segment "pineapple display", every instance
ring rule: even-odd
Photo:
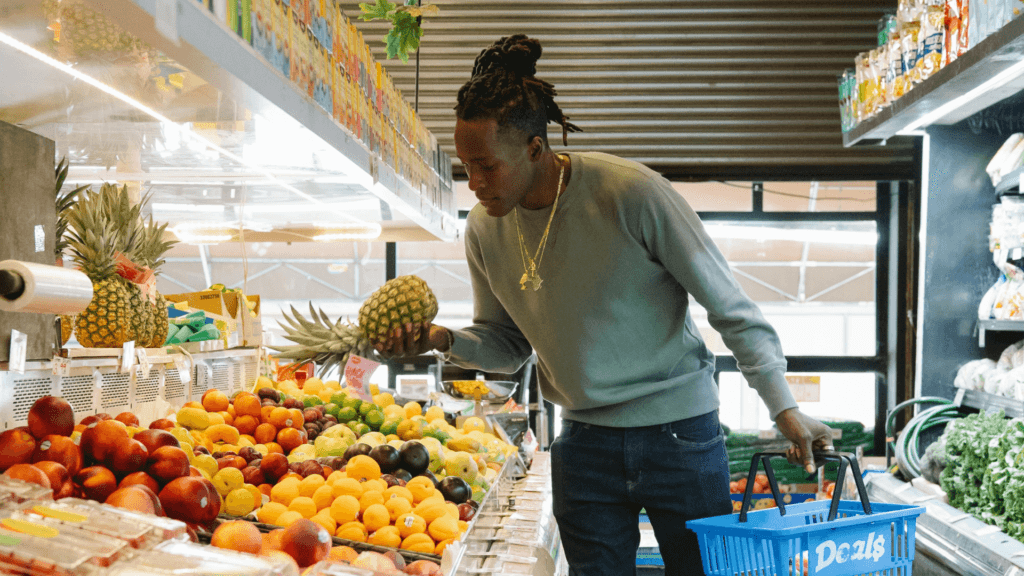
[[[177,241],[164,241],[164,236],[167,224],[156,226],[150,214],[148,224],[144,227],[141,242],[137,251],[138,263],[150,268],[155,276],[165,262],[162,257]],[[169,325],[167,311],[168,302],[159,292],[154,290],[155,299],[152,303],[150,318],[152,325],[146,328],[151,337],[145,347],[161,347],[167,339]]]
[[[134,262],[138,259],[138,251],[144,232],[140,215],[142,207],[149,200],[145,197],[141,203],[132,203],[127,185],[120,188],[111,184],[103,184],[99,192],[104,211],[111,225],[113,232],[115,254],[119,252]],[[138,346],[149,342],[153,336],[153,320],[151,303],[138,284],[119,276],[118,277],[129,297],[125,329],[125,341],[135,341]]]
[[[101,194],[91,192],[79,195],[78,201],[66,211],[68,226],[67,241],[74,261],[93,283],[93,298],[88,307],[76,317],[75,334],[78,341],[83,347],[121,347],[126,340],[125,336],[129,295],[118,273],[114,255],[116,251],[115,231],[107,216]]]
[[[333,322],[321,311],[317,311],[310,302],[310,310],[313,320],[306,320],[293,306],[291,318],[285,311],[284,316],[289,325],[281,324],[286,332],[286,338],[297,344],[277,348],[279,358],[292,360],[297,364],[312,361],[321,365],[321,373],[330,371],[335,365],[343,368],[351,354],[370,357],[374,352],[371,341],[384,338],[395,329],[408,323],[416,324],[431,321],[437,316],[438,304],[435,296],[422,278],[412,275],[406,275],[388,281],[365,301],[359,312],[359,325],[340,320]]]
[[[65,235],[68,227],[67,211],[74,204],[75,200],[80,193],[88,188],[87,186],[80,187],[63,194],[61,192],[69,170],[69,164],[65,157],[58,164],[55,171],[56,181],[56,206],[55,249],[54,256],[58,265],[63,265],[63,254],[68,245]],[[61,346],[65,345],[70,339],[73,331],[74,319],[71,315],[60,315]]]

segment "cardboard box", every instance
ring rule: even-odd
[[[225,320],[228,324],[230,332],[227,343],[229,347],[240,346],[257,346],[262,345],[262,327],[259,296],[249,296],[248,299],[253,310],[253,315],[249,312],[240,301],[240,292],[205,291],[170,295],[164,295],[167,299],[173,302],[187,302],[191,308],[201,310]]]

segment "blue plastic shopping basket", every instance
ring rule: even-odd
[[[710,576],[853,576],[863,574],[893,576],[911,576],[914,556],[916,518],[926,510],[922,507],[893,504],[870,504],[857,462],[850,455],[833,452],[815,452],[817,460],[839,460],[837,487],[831,501],[817,501],[785,507],[769,461],[772,457],[786,457],[781,451],[754,454],[740,513],[687,522],[687,527],[697,534],[704,571]],[[759,462],[763,464],[778,507],[748,513]],[[861,501],[840,501],[847,467],[851,468]]]

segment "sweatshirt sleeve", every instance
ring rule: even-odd
[[[532,347],[490,288],[478,239],[472,223],[473,217],[472,213],[467,224],[465,245],[474,297],[474,317],[472,325],[462,330],[452,331],[455,338],[451,353],[452,362],[465,368],[509,374],[516,372],[532,355]]]
[[[773,421],[780,412],[798,406],[784,377],[787,365],[777,333],[765,319],[756,304],[745,294],[733,275],[724,257],[707,233],[696,214],[677,191],[661,176],[651,175],[647,180],[652,189],[635,194],[634,199],[643,201],[638,210],[640,236],[650,252],[695,300],[706,309],[711,326],[720,333],[726,346],[733,352],[738,366],[748,383],[759,395],[767,407]]]

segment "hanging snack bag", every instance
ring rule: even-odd
[[[971,28],[973,24],[972,17],[972,0],[960,0],[960,41],[958,47],[958,57],[963,55],[971,46]],[[974,0],[974,4],[978,1]]]
[[[925,7],[921,22],[920,41],[922,48],[921,56],[917,64],[921,80],[927,79],[941,68],[943,61],[945,26],[945,0],[927,0],[930,2]]]
[[[890,102],[888,95],[890,92],[890,88],[887,82],[888,78],[888,46],[884,44],[876,49],[871,51],[871,60],[872,74],[877,80],[877,85],[876,108],[879,110],[888,106]]]
[[[919,83],[920,79],[918,74],[917,63],[919,56],[919,44],[918,39],[920,35],[920,24],[917,22],[909,22],[901,26],[900,33],[902,68],[902,75],[904,79],[905,92],[910,90],[914,84]]]
[[[961,15],[961,0],[945,0],[944,7],[944,37],[943,58],[942,65],[944,66],[956,60],[960,53],[961,33],[962,24]]]
[[[887,101],[892,102],[904,95],[908,89],[906,81],[903,74],[903,65],[901,36],[899,30],[894,30],[890,34],[887,44],[887,66],[886,71]]]

